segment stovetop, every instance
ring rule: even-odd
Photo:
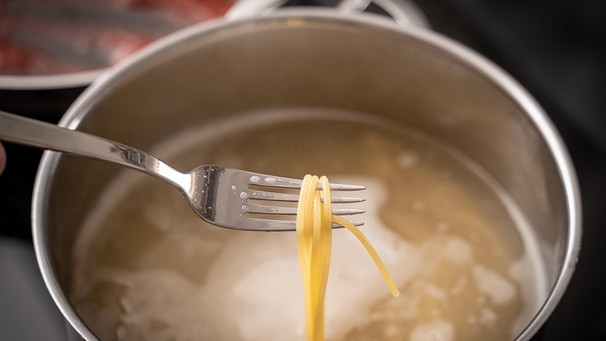
[[[555,311],[533,340],[606,340],[606,274],[601,265],[606,259],[606,211],[601,200],[606,192],[606,111],[606,27],[606,1],[594,0],[580,2],[564,1],[420,0],[416,4],[423,10],[434,30],[462,42],[490,59],[508,72],[528,89],[551,117],[568,147],[578,174],[583,202],[583,242],[577,269],[565,294]],[[37,339],[36,334],[26,333],[27,328],[49,328],[44,340],[62,339],[60,316],[48,298],[35,265],[31,243],[30,204],[33,183],[41,151],[13,145],[6,145],[9,160],[6,171],[0,178],[0,271],[16,271],[17,276],[0,278],[0,333],[2,340],[18,340]],[[56,123],[82,89],[70,89],[51,93],[43,91],[28,92],[0,90],[0,109]],[[291,1],[291,3],[322,5],[335,1],[309,1]]]

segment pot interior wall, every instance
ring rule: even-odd
[[[557,280],[568,235],[567,226],[568,213],[561,178],[552,154],[535,123],[524,112],[524,104],[519,102],[498,83],[487,79],[485,72],[464,61],[457,47],[424,33],[383,26],[365,27],[350,21],[338,22],[330,18],[287,18],[279,17],[244,23],[217,24],[184,33],[161,43],[170,47],[145,55],[118,68],[118,72],[88,90],[67,115],[73,122],[79,120],[78,129],[95,133],[145,150],[178,130],[229,115],[267,108],[310,107],[340,108],[376,114],[419,129],[448,143],[473,159],[501,184],[517,202],[545,246],[543,251],[551,286]],[[97,196],[119,169],[100,162],[62,156],[57,158],[46,207],[50,253],[61,285],[68,286],[71,244],[87,212],[94,210]],[[450,53],[429,43],[434,42],[454,52]]]

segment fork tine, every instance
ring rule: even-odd
[[[366,187],[362,185],[341,184],[334,183],[330,183],[330,189],[334,191],[351,191],[362,190],[366,189]],[[318,189],[322,189],[322,186],[320,182],[318,185]]]
[[[242,209],[245,213],[259,214],[278,215],[297,215],[297,207],[287,207],[264,205],[259,205],[249,204],[243,206]],[[365,210],[357,209],[333,209],[331,214],[338,215],[352,215],[365,213]]]
[[[358,203],[366,201],[366,199],[364,198],[351,197],[331,196],[331,202],[334,203]]]
[[[298,189],[302,186],[302,180],[282,177],[266,175],[255,173],[250,173],[250,176],[248,180],[248,184],[253,185],[277,188]],[[366,186],[356,185],[342,184],[330,183],[330,189],[337,191],[345,191],[364,190]],[[322,188],[321,184],[319,184],[318,189]]]
[[[266,191],[254,190],[247,190],[247,197],[251,199],[262,200],[274,201],[291,202],[298,202],[299,198],[299,194],[285,193],[279,193]],[[366,200],[363,198],[353,197],[331,196],[331,203],[358,203]]]
[[[203,172],[197,171],[210,189],[198,192],[209,196],[212,200],[228,203],[223,205],[206,205],[196,212],[206,220],[220,226],[244,230],[269,231],[291,231],[296,230],[296,223],[293,218],[297,213],[297,208],[292,205],[300,199],[297,192],[301,187],[303,180],[261,174],[215,165],[206,165]],[[331,183],[331,189],[337,191],[351,191],[365,189],[365,186],[337,184]],[[331,197],[333,203],[356,203],[365,199],[339,195]],[[364,213],[362,209],[332,209],[332,215],[352,215]],[[279,202],[290,202],[291,205],[277,205]],[[364,223],[353,221],[354,225],[359,226]],[[333,228],[340,228],[339,224],[333,224]],[[205,202],[206,198],[201,198],[200,202]]]
[[[284,220],[263,219],[257,218],[247,218],[248,225],[244,224],[245,225],[239,227],[239,229],[245,229],[253,231],[296,231],[296,221]],[[353,226],[363,226],[365,222],[356,221],[352,221]],[[344,228],[340,224],[333,223],[333,229]]]

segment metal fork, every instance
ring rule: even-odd
[[[301,180],[256,173],[213,165],[205,165],[195,168],[187,173],[182,173],[159,159],[138,149],[100,137],[0,111],[0,140],[22,144],[43,149],[53,150],[107,161],[132,168],[154,176],[178,188],[194,212],[204,220],[214,225],[231,229],[263,231],[287,231],[295,229],[295,221],[287,218],[296,214],[296,207],[289,207],[283,202],[298,202],[299,195],[291,192],[301,187]],[[347,191],[362,190],[365,186],[336,184],[330,184],[331,190],[338,191]],[[360,198],[340,196],[332,196],[332,203],[354,203],[364,201]],[[333,209],[333,215],[351,215],[365,213],[362,209]],[[355,225],[363,225],[359,221]]]

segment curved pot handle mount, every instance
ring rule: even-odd
[[[335,7],[335,9],[344,13],[353,12],[365,12],[372,6],[377,7],[394,20],[398,24],[404,26],[413,25],[421,28],[430,29],[431,27],[428,20],[422,10],[413,2],[409,0],[341,0]],[[289,0],[240,0],[235,3],[225,16],[226,20],[237,20],[257,16],[275,11],[287,4]]]

